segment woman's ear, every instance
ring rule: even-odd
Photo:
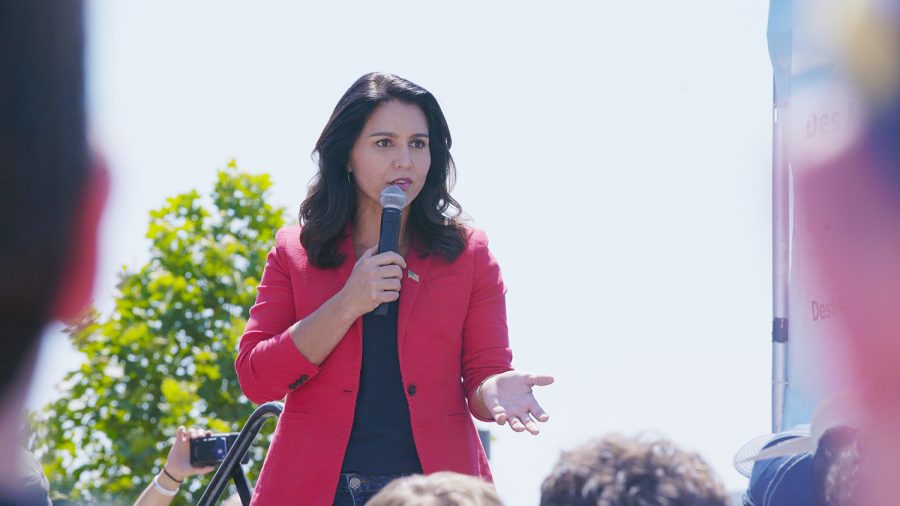
[[[70,244],[64,246],[68,252],[58,287],[54,310],[52,316],[57,320],[65,321],[74,319],[84,311],[91,299],[96,271],[99,225],[109,192],[110,179],[106,164],[102,157],[96,156],[72,217],[71,226]]]

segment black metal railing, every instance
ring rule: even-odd
[[[227,486],[229,480],[233,480],[240,498],[243,505],[248,506],[251,498],[250,486],[242,467],[241,461],[255,439],[264,423],[268,418],[279,417],[285,408],[282,402],[268,402],[260,406],[251,414],[235,442],[228,452],[225,458],[214,474],[209,484],[197,504],[201,506],[212,506],[222,494]]]

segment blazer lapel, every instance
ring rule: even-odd
[[[427,272],[431,262],[431,254],[423,259],[410,249],[406,258],[407,264],[407,268],[401,281],[401,287],[398,312],[398,350],[402,350],[406,336],[409,319],[414,307],[416,299],[422,283],[425,281]]]

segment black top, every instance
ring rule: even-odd
[[[342,473],[356,473],[378,475],[421,473],[421,466],[412,435],[409,410],[400,371],[397,345],[398,303],[390,303],[387,316],[376,316],[373,312],[363,316],[363,358],[353,426],[342,466]]]

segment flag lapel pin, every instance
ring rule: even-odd
[[[412,271],[413,270],[408,270],[408,277],[412,280],[416,282],[419,282],[419,275]]]

